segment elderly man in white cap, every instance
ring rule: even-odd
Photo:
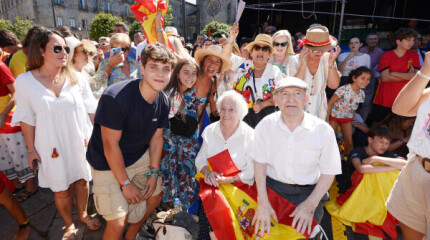
[[[296,77],[286,77],[276,83],[274,100],[280,111],[271,114],[265,117],[255,128],[255,140],[252,155],[255,161],[255,177],[258,193],[258,205],[253,222],[255,226],[255,232],[260,231],[270,233],[270,217],[277,221],[277,214],[279,209],[273,209],[266,188],[268,187],[293,204],[294,210],[289,216],[294,218],[291,225],[299,233],[311,235],[313,219],[319,224],[323,216],[323,203],[328,200],[327,192],[337,174],[341,174],[341,165],[340,156],[334,132],[326,122],[304,111],[304,107],[310,97],[306,93],[308,84]]]

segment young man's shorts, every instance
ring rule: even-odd
[[[408,163],[401,171],[397,181],[395,183],[386,204],[389,212],[397,219],[409,227],[417,231],[426,234],[430,238],[430,174],[424,168],[419,158],[415,154],[411,153],[408,156]]]
[[[100,171],[92,169],[94,187],[93,188],[95,205],[98,212],[107,221],[118,219],[128,214],[128,223],[136,223],[142,219],[146,210],[146,200],[136,204],[129,204],[121,192],[120,186],[112,171]],[[146,191],[146,184],[148,177],[146,174],[150,169],[149,149],[137,162],[125,169],[131,181],[141,192],[144,195]],[[159,194],[162,190],[161,185],[162,181],[160,176],[157,180],[156,188],[152,196]]]
[[[351,118],[335,118],[331,116],[329,116],[329,120],[331,120],[339,124],[342,124],[351,122],[354,120]]]

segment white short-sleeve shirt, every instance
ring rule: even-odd
[[[362,66],[366,66],[364,67],[370,68],[371,63],[371,59],[369,55],[368,54],[364,54],[360,56],[355,56],[348,60],[342,73],[342,76],[348,76],[352,70],[354,70],[359,67]],[[340,54],[337,60],[340,62],[343,62],[347,57],[350,53],[351,52],[346,52]]]
[[[292,131],[284,124],[281,116],[281,112],[276,112],[267,116],[256,126],[254,136],[254,146],[251,151],[251,157],[257,162],[267,164],[267,176],[278,181],[289,184],[307,185],[316,184],[321,174],[334,175],[341,174],[341,158],[333,129],[325,122],[320,119],[305,112],[302,124]]]
[[[254,180],[254,163],[249,154],[253,146],[254,136],[254,129],[242,121],[240,123],[237,129],[231,137],[225,140],[220,129],[220,120],[206,127],[202,135],[203,143],[195,162],[197,171],[201,171],[202,168],[208,164],[207,159],[227,149],[229,152],[231,157],[237,168],[242,171],[238,175],[242,182],[248,184],[253,184]]]

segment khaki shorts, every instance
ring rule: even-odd
[[[395,183],[386,204],[389,212],[397,219],[409,227],[417,231],[425,234],[429,234],[430,228],[430,173],[426,172],[417,156],[411,153],[408,156],[408,163],[401,171],[397,181]]]
[[[93,187],[95,205],[98,212],[107,221],[118,219],[129,214],[129,218],[129,222],[133,223],[139,221],[144,215],[146,208],[146,201],[142,201],[140,207],[130,207],[127,201],[124,197],[121,191],[120,186],[112,171],[100,171],[92,169],[93,181],[94,186]],[[146,174],[150,169],[149,150],[147,150],[145,154],[136,162],[132,165],[126,168],[126,171],[133,184],[137,186],[142,193],[146,192],[145,186],[148,178]],[[161,186],[162,181],[160,176],[157,180],[156,188],[152,196],[159,194],[162,190]],[[129,212],[131,209],[138,209],[138,212]]]

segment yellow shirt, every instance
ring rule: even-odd
[[[11,59],[9,64],[9,68],[11,71],[14,77],[16,78],[21,74],[27,72],[26,68],[27,60],[27,56],[22,49],[14,53]]]

